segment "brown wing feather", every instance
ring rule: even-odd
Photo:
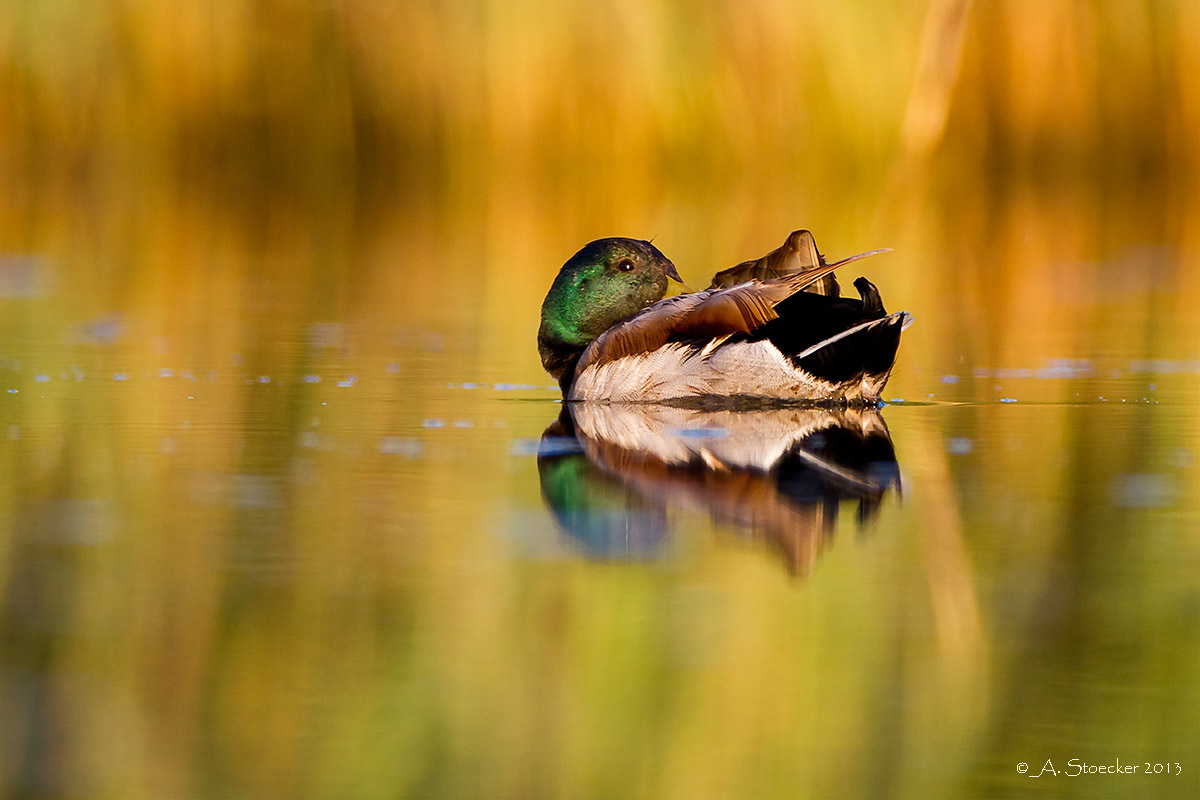
[[[611,328],[592,342],[584,352],[576,368],[576,375],[591,363],[611,361],[619,358],[655,350],[667,343],[680,320],[704,301],[710,292],[700,292],[664,299],[644,309],[627,320]]]
[[[823,265],[807,272],[764,281],[751,281],[729,288],[713,289],[666,299],[652,305],[625,321],[608,330],[589,345],[576,366],[576,375],[591,365],[602,364],[620,358],[654,351],[671,341],[687,339],[711,339],[737,333],[749,332],[778,317],[773,307],[784,299],[833,271],[837,265]]]
[[[817,249],[813,235],[807,230],[797,230],[790,233],[783,245],[758,259],[746,261],[717,273],[713,278],[709,289],[731,287],[749,280],[767,280],[805,272],[825,265],[824,259]],[[841,293],[836,280],[831,274],[812,283],[806,290],[837,297]]]
[[[783,245],[757,260],[743,262],[716,274],[709,289],[731,287],[749,280],[765,281],[786,276],[812,274],[818,275],[808,282],[804,290],[814,293],[836,297],[840,295],[840,288],[828,267],[835,267],[885,252],[890,252],[889,248],[874,250],[851,256],[829,264],[816,248],[812,234],[805,229],[791,232]]]
[[[719,336],[740,332],[748,332],[776,318],[774,305],[796,291],[785,278],[781,281],[745,283],[729,289],[715,290],[688,314],[678,320],[672,331],[676,336],[701,338]]]

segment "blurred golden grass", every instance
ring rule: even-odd
[[[572,174],[612,174],[617,180],[709,182],[714,177],[863,177],[884,169],[901,149],[931,152],[943,136],[948,150],[991,171],[1095,169],[1126,177],[1197,170],[1194,135],[1200,121],[1200,11],[1188,0],[1062,4],[938,0],[927,7],[862,3],[634,3],[554,4],[530,0],[494,3],[239,0],[217,4],[120,0],[104,5],[13,0],[0,17],[0,91],[6,123],[0,135],[0,155],[17,172],[137,172],[151,165],[205,175],[215,166],[253,171],[274,181],[311,181],[326,189],[383,175],[401,190],[423,172],[442,178],[459,171],[554,183]]]
[[[873,263],[905,304],[944,308],[952,287],[972,303],[970,325],[1040,312],[1070,330],[1058,288],[1089,291],[1097,259],[1112,258],[1124,244],[1165,244],[1182,264],[1197,254],[1196,208],[1200,203],[1200,8],[1186,0],[1078,5],[938,0],[926,6],[802,3],[641,4],[289,2],[244,0],[211,5],[120,0],[102,5],[26,1],[9,3],[0,20],[0,250],[47,254],[72,285],[84,282],[99,308],[151,304],[175,327],[182,323],[170,306],[249,281],[287,310],[326,313],[408,306],[416,324],[478,313],[507,353],[525,341],[512,316],[530,317],[553,269],[584,240],[614,233],[656,237],[693,280],[770,248],[790,229],[810,226],[831,253],[893,245],[899,253]],[[1198,292],[1194,271],[1175,266],[1160,302],[1187,307]],[[1047,213],[1080,217],[1071,243],[1049,224],[1042,253],[1024,241]],[[997,236],[994,216],[1017,206],[1036,210]],[[1148,215],[1109,211],[1110,202],[1120,209],[1156,204],[1160,227],[1147,230]],[[460,288],[451,303],[439,302],[448,271]],[[928,253],[949,271],[930,275]],[[998,287],[1009,287],[1011,299],[995,304]]]

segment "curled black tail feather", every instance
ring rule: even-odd
[[[868,319],[887,315],[877,288],[868,280],[864,277],[859,277],[853,284],[860,294],[864,317]]]

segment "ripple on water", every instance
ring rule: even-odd
[[[539,387],[529,384],[505,383],[496,383],[491,386],[496,391],[526,391],[537,390]],[[547,387],[556,390],[558,387]]]
[[[709,428],[682,428],[672,429],[668,431],[668,435],[674,435],[687,438],[702,439],[715,439],[728,437],[731,433],[728,429],[717,427]]]
[[[400,455],[412,458],[422,454],[423,448],[421,441],[413,437],[388,436],[381,438],[379,444],[379,453],[387,455]]]
[[[1180,494],[1178,483],[1174,476],[1158,473],[1129,473],[1118,475],[1112,488],[1113,501],[1117,507],[1131,509],[1155,509],[1167,507],[1175,503]]]
[[[965,455],[970,454],[973,450],[974,445],[972,439],[965,437],[953,437],[947,440],[946,447],[947,451],[953,455]]]

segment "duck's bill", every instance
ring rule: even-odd
[[[683,280],[678,273],[674,264],[668,260],[667,263],[666,273],[669,278],[674,280],[684,286],[688,291],[692,291],[690,287]]]
[[[828,267],[839,267],[846,264],[876,255],[892,251],[892,248],[882,248],[854,255],[829,264]]]

